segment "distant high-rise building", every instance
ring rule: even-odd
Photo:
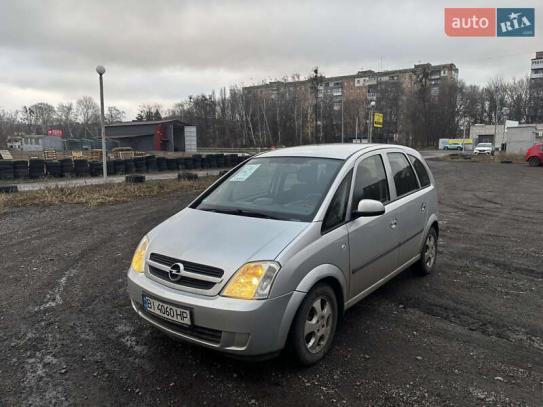
[[[535,58],[531,59],[530,87],[529,92],[528,121],[528,123],[539,123],[543,122],[543,50],[536,53]]]

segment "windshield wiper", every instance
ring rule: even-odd
[[[282,220],[282,219],[268,214],[242,209],[221,209],[209,208],[201,209],[201,210],[227,214],[242,216],[253,217],[267,219]]]

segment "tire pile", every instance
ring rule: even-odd
[[[0,160],[0,179],[11,179],[15,178],[14,165],[14,161],[12,160]]]
[[[204,156],[200,154],[195,154],[190,157],[184,157],[170,158],[152,155],[130,159],[117,159],[107,161],[107,175],[120,175],[158,171],[195,170],[205,169],[226,168],[236,166],[247,158],[233,154],[208,154]],[[58,160],[30,159],[29,161],[23,160],[0,160],[0,179],[15,179],[27,178],[36,179],[46,177],[68,177],[75,176],[79,177],[98,176],[103,176],[103,163],[99,161],[89,161],[85,159],[76,159],[67,158]]]
[[[55,177],[61,177],[62,174],[61,165],[60,161],[56,160],[49,160],[45,161],[45,170],[46,170],[45,174],[46,176]]]
[[[41,159],[30,159],[29,162],[29,177],[33,179],[45,177],[45,160]]]

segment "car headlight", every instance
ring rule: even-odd
[[[273,281],[281,266],[277,262],[269,261],[260,261],[258,262],[250,262],[243,265],[232,277],[227,284],[222,293],[223,296],[241,299],[264,299],[268,297]]]
[[[135,251],[133,256],[131,265],[133,270],[138,273],[144,272],[145,258],[148,247],[148,239],[146,235],[140,242],[137,247]]]

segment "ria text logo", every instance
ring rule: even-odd
[[[535,8],[446,8],[444,16],[445,31],[448,36],[459,37],[531,37],[535,36]]]

